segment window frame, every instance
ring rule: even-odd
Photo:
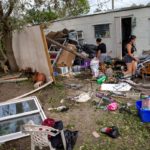
[[[93,25],[94,29],[94,37],[97,38],[111,38],[110,29],[110,24],[112,23],[105,23],[101,24],[97,24]],[[95,27],[97,26],[101,26],[102,25],[108,25],[109,31],[109,36],[108,37],[104,36],[106,37],[103,36],[99,37],[96,37],[96,31]]]
[[[36,96],[32,96],[24,98],[11,101],[4,102],[0,103],[0,106],[12,104],[14,104],[26,101],[34,101],[37,108],[37,110],[33,110],[28,112],[24,112],[19,114],[8,116],[0,118],[0,123],[4,121],[8,121],[10,120],[19,118],[28,116],[36,114],[39,114],[40,115],[42,120],[45,120],[46,118],[46,116]],[[2,143],[13,140],[24,137],[29,136],[26,134],[22,133],[22,131],[17,132],[13,133],[12,133],[5,135],[0,136],[0,143]]]

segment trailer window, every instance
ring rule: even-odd
[[[94,25],[95,34],[95,38],[109,38],[110,36],[110,28],[109,24],[102,24],[98,25]]]

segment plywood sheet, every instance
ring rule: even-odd
[[[18,65],[20,69],[24,69],[27,67],[31,67],[32,69],[45,74],[48,82],[49,81],[52,80],[49,63],[44,45],[43,38],[41,32],[40,26],[35,26],[26,28],[25,27],[22,31],[18,31],[14,32],[13,37],[13,49],[16,60]]]

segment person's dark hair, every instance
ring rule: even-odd
[[[99,43],[103,40],[101,38],[97,38],[96,41],[97,42]]]
[[[128,39],[128,43],[132,41],[131,40],[137,39],[136,38],[136,36],[134,35],[130,35]]]

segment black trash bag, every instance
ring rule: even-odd
[[[81,49],[88,54],[89,54],[89,58],[92,58],[96,56],[96,52],[97,46],[92,44],[84,44]]]
[[[65,136],[67,145],[67,150],[73,150],[73,148],[76,142],[78,135],[78,131],[73,131],[67,130],[64,132]]]
[[[64,133],[66,141],[67,149],[68,150],[73,150],[73,148],[76,142],[78,135],[78,131],[75,131],[65,130]],[[63,144],[61,137],[61,134],[56,135],[58,136],[53,137],[52,136],[50,140],[51,142],[53,147],[57,149],[58,150],[63,150],[64,149]]]
[[[54,137],[52,135],[49,140],[50,140],[53,147],[58,149],[62,149],[63,148],[62,139],[61,141],[61,136],[59,133],[58,135]],[[63,128],[63,122],[62,121],[59,121],[55,122],[54,128],[60,130],[64,129]]]

